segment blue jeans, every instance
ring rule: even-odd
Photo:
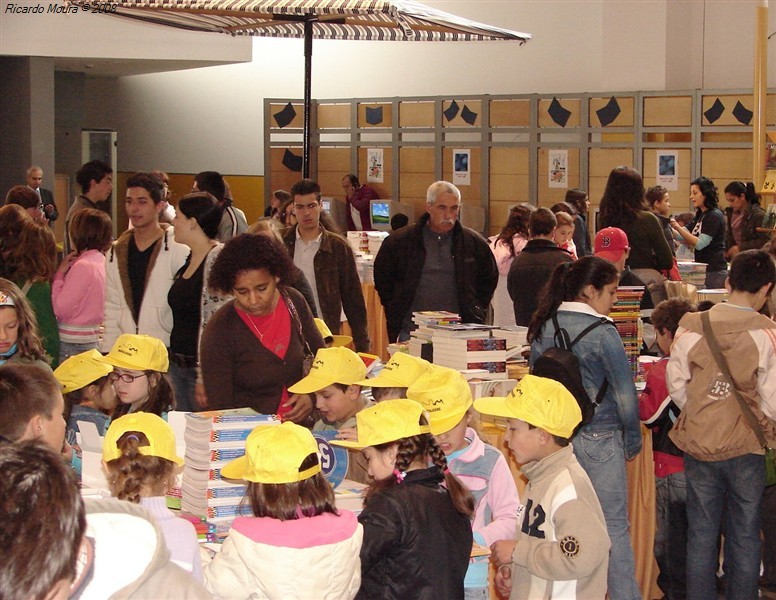
[[[687,497],[687,488],[685,472],[677,472],[664,477],[656,477],[656,528],[654,552],[659,568],[658,584],[668,600],[686,599],[687,515],[686,505]]]
[[[65,342],[60,342],[59,363],[60,364],[68,358],[92,349],[98,349],[98,343],[96,342],[81,344]]]
[[[195,400],[195,388],[197,373],[197,367],[182,367],[170,361],[168,374],[175,394],[176,410],[181,411],[197,411],[202,409],[197,406]]]
[[[687,482],[688,547],[687,556],[687,597],[691,600],[704,600],[717,597],[715,576],[718,563],[718,540],[723,516],[726,520],[725,567],[727,579],[726,598],[754,600],[758,597],[758,585],[760,562],[760,511],[765,481],[764,455],[748,454],[728,460],[705,462],[685,454],[685,470]]]
[[[609,431],[591,432],[583,431],[574,437],[573,444],[575,456],[588,475],[596,492],[604,515],[611,544],[609,556],[608,582],[608,595],[611,600],[641,600],[641,593],[635,578],[635,564],[629,531],[629,524],[627,502],[627,483],[622,431]]]

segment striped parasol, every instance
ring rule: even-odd
[[[303,38],[305,42],[304,150],[303,171],[305,178],[309,175],[310,98],[312,39],[387,41],[491,41],[504,40],[524,43],[531,38],[530,34],[507,30],[472,21],[432,8],[411,0],[119,0],[111,4],[117,6],[114,15],[190,30],[241,35],[287,38]],[[71,0],[70,4],[85,5],[93,0]]]

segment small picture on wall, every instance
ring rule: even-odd
[[[383,166],[383,148],[367,148],[367,182],[382,183],[384,182]]]
[[[568,188],[568,150],[564,149],[549,149],[548,164],[549,169],[548,178],[548,187],[553,188]]]
[[[657,171],[656,178],[657,184],[662,186],[670,191],[674,191],[678,190],[678,153],[673,151],[660,151],[657,155]]]
[[[453,151],[453,183],[456,185],[471,185],[470,158],[471,158],[469,149],[457,149]]]

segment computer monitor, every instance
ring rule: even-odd
[[[409,219],[410,225],[414,220],[414,211],[412,206],[388,199],[376,199],[370,201],[371,230],[392,232],[390,223],[393,216],[397,214],[405,214]]]
[[[461,224],[484,235],[485,225],[485,215],[484,210],[482,207],[475,205],[462,203],[459,212],[459,219]]]
[[[344,201],[340,199],[331,197],[321,197],[321,204],[324,211],[328,214],[335,225],[340,231],[344,232],[348,230],[347,215],[347,208]]]

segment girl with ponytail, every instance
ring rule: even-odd
[[[557,267],[545,288],[528,330],[532,364],[546,350],[556,345],[556,340],[562,337],[572,341],[590,328],[571,348],[578,361],[583,384],[589,398],[597,400],[594,416],[577,430],[571,439],[575,456],[590,478],[603,510],[611,543],[608,577],[609,597],[633,600],[642,596],[635,578],[635,566],[629,531],[625,461],[633,459],[641,450],[641,433],[637,397],[632,370],[628,362],[620,336],[608,315],[616,299],[619,273],[613,264],[599,257],[588,256]]]
[[[431,433],[426,413],[419,403],[406,399],[384,401],[357,414],[357,441],[333,440],[333,444],[362,450],[369,463],[368,472],[375,480],[367,489],[364,509],[358,518],[365,529],[361,552],[362,584],[357,598],[406,598],[415,597],[464,598],[464,582],[472,547],[471,517],[474,511],[473,499],[469,491],[448,468],[446,456]]]
[[[730,205],[725,209],[726,223],[725,245],[727,249],[724,256],[729,262],[741,251],[762,248],[770,239],[770,234],[756,231],[762,226],[766,212],[760,205],[760,197],[756,192],[753,182],[732,181],[724,189],[725,196]]]
[[[183,465],[183,459],[177,455],[175,438],[172,428],[160,417],[151,413],[137,412],[115,419],[108,428],[103,445],[103,467],[111,494],[121,500],[139,504],[152,514],[159,525],[170,553],[170,559],[180,567],[192,573],[196,580],[202,583],[202,570],[196,533],[191,523],[175,515],[166,507],[165,492],[175,485],[176,477]]]

